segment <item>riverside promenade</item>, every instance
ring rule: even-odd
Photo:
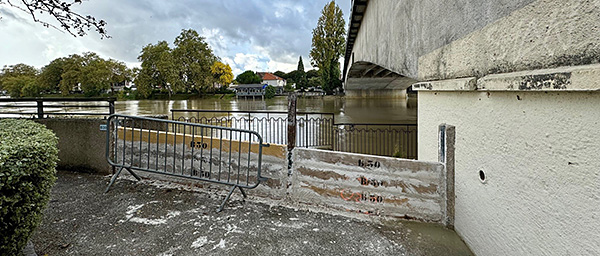
[[[102,193],[110,177],[90,174],[59,171],[58,180],[54,188],[42,222],[32,238],[37,255],[50,255],[473,255],[455,232],[438,225],[396,221],[383,221],[379,219],[357,219],[281,206],[282,202],[264,202],[251,196],[243,202],[241,195],[234,195],[221,214],[215,212],[227,189],[217,190],[186,186],[165,182],[146,180],[137,183],[124,176],[114,185],[108,194]]]

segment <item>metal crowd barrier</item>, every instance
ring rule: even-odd
[[[140,171],[232,186],[228,194],[218,209],[219,213],[237,187],[246,198],[244,190],[256,188],[261,182],[267,180],[261,174],[262,150],[270,145],[263,144],[263,140],[259,133],[253,131],[233,128],[160,119],[120,115],[109,116],[107,123],[107,138],[106,157],[109,164],[117,169],[105,191],[107,193],[121,172],[125,169],[140,181],[140,177],[133,171]]]

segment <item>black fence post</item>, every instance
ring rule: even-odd
[[[109,102],[109,114],[111,115],[115,113],[115,104],[114,100],[110,99],[112,100],[107,101]]]
[[[44,101],[40,100],[35,101],[37,102],[37,111],[38,117],[39,119],[43,119],[44,117],[43,102]]]
[[[288,125],[287,129],[287,133],[288,163],[288,175],[292,175],[292,151],[295,147],[296,143],[296,133],[297,121],[296,117],[297,111],[296,107],[297,99],[297,95],[294,93],[290,93],[288,97],[288,110],[287,125]]]

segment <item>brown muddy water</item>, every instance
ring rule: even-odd
[[[298,98],[297,110],[303,112],[325,112],[334,113],[336,123],[380,123],[417,124],[417,103],[416,98],[404,99],[380,98],[349,98],[330,96],[319,98]],[[241,111],[255,110],[268,111],[287,111],[287,97],[276,97],[268,100],[234,99],[205,99],[183,100],[155,100],[121,101],[116,102],[116,113],[130,115],[170,115],[170,109],[228,110]]]

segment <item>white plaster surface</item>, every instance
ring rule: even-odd
[[[434,161],[438,160],[438,124],[445,123],[456,126],[456,230],[477,255],[600,255],[600,92],[437,92],[419,91],[419,160]],[[487,177],[485,184],[479,181],[478,170],[483,170]]]

